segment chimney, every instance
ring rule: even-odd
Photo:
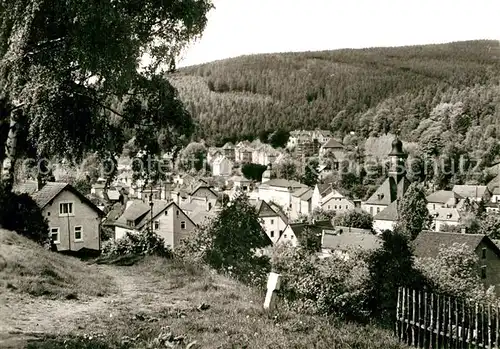
[[[45,182],[42,178],[41,176],[37,176],[37,191],[41,190],[45,184]]]
[[[467,232],[467,228],[466,227],[462,227],[461,229],[461,233],[464,234],[468,233]]]
[[[179,205],[180,201],[180,194],[178,191],[176,195],[177,197],[176,204]]]

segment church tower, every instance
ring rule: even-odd
[[[389,177],[392,177],[396,183],[399,183],[401,179],[405,177],[406,173],[405,161],[408,155],[403,151],[403,145],[401,141],[397,135],[392,144],[392,149],[389,155],[390,160],[389,173]]]

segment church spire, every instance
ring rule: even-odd
[[[407,158],[407,154],[403,150],[403,145],[397,134],[392,143],[392,149],[389,155],[390,160],[389,175],[390,177],[394,178],[395,182],[397,183],[406,175],[405,160]]]

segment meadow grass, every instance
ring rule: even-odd
[[[25,293],[35,296],[46,296],[52,298],[63,298],[78,297],[83,295],[90,296],[103,296],[114,292],[114,282],[108,277],[99,273],[96,266],[88,265],[76,258],[65,256],[46,250],[39,245],[11,231],[0,229],[0,293],[10,291]]]
[[[191,344],[190,348],[310,348],[341,349],[345,348],[376,349],[408,348],[398,343],[390,332],[373,325],[361,325],[353,323],[346,323],[324,317],[300,314],[292,310],[287,310],[280,304],[274,312],[266,312],[263,308],[264,292],[215,273],[204,266],[194,265],[174,260],[149,257],[133,266],[116,268],[132,268],[133,272],[151,279],[156,291],[165,293],[164,301],[152,307],[152,311],[136,314],[127,307],[111,320],[107,318],[97,318],[91,321],[95,328],[87,328],[87,333],[94,333],[92,340],[74,337],[70,338],[53,338],[37,343],[30,344],[29,348],[37,349],[57,347],[65,339],[65,347],[77,349],[95,347],[102,348],[187,348]],[[92,331],[104,327],[108,330],[104,336]]]

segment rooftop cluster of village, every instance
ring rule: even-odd
[[[271,169],[289,156],[322,156],[328,153],[340,161],[345,157],[344,145],[327,131],[292,131],[286,149],[274,149],[270,145],[254,142],[227,143],[220,148],[209,148],[206,160],[213,175],[198,176],[187,173],[172,173],[171,179],[152,186],[146,186],[132,182],[132,170],[130,163],[120,164],[118,176],[106,191],[104,178],[92,185],[91,193],[81,193],[68,183],[51,182],[38,189],[34,182],[17,185],[17,190],[31,193],[48,218],[53,240],[60,250],[101,249],[100,232],[103,226],[113,231],[113,238],[118,239],[128,233],[140,232],[150,228],[162,236],[170,247],[175,249],[184,238],[218,214],[225,200],[230,201],[243,192],[255,207],[261,220],[262,227],[274,246],[286,241],[294,246],[300,245],[301,233],[305,227],[317,230],[322,236],[322,255],[339,252],[346,253],[352,246],[367,249],[377,248],[381,244],[377,234],[385,230],[392,230],[398,218],[398,203],[410,185],[405,170],[406,155],[402,141],[395,137],[392,143],[392,150],[387,155],[389,166],[388,176],[367,200],[355,199],[341,194],[334,183],[322,180],[328,172],[334,171],[335,167],[322,165],[318,167],[319,181],[315,186],[309,186],[296,180],[281,178],[272,178]],[[484,203],[487,212],[498,212],[500,177],[496,177],[488,186],[468,185],[455,185],[452,190],[436,191],[427,196],[427,207],[433,219],[432,230],[440,239],[451,244],[469,234],[447,234],[460,224],[465,205]],[[318,211],[340,215],[354,210],[365,211],[373,217],[373,229],[361,229],[352,227],[334,226],[331,220],[306,220]],[[246,163],[253,163],[267,166],[260,181],[244,178],[240,167]],[[422,235],[422,246],[433,244],[425,239],[436,239],[432,234]],[[500,261],[500,252],[493,243],[495,253]],[[112,209],[104,215],[103,211],[111,204]]]

